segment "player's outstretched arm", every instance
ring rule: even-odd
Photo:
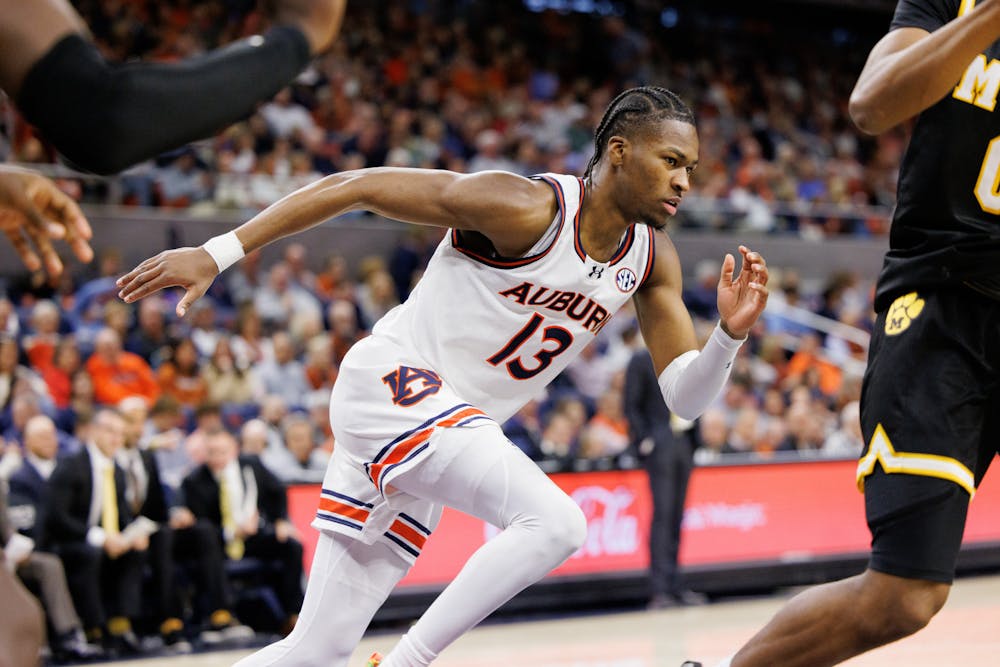
[[[478,231],[488,237],[502,254],[515,255],[525,252],[538,240],[555,215],[557,208],[554,194],[547,184],[504,172],[488,172],[466,175],[440,170],[373,168],[331,175],[288,195],[230,233],[211,240],[201,247],[165,251],[143,262],[119,280],[120,297],[130,303],[166,287],[181,286],[188,292],[176,308],[181,317],[191,303],[206,291],[217,274],[249,252],[350,211],[368,210],[403,222]]]
[[[852,119],[861,130],[871,134],[878,134],[918,114],[939,101],[955,86],[973,59],[1000,37],[1000,0],[981,0],[973,10],[930,33],[918,27],[905,27],[891,31],[873,48],[851,95],[849,109]]]
[[[739,275],[735,276],[735,259],[730,253],[724,258],[718,289],[718,306],[720,321],[702,350],[697,351],[697,341],[692,321],[682,300],[680,264],[675,249],[667,237],[660,236],[653,273],[635,297],[636,308],[643,337],[650,351],[665,401],[672,412],[685,419],[695,419],[713,401],[727,380],[732,362],[738,349],[766,306],[768,273],[765,261],[760,255],[744,246],[739,247],[743,260],[743,267]]]
[[[51,180],[33,171],[0,165],[0,228],[14,247],[29,270],[33,271],[43,268],[54,278],[62,272],[63,265],[52,244],[53,240],[65,240],[79,259],[85,262],[92,260],[93,252],[88,242],[92,235],[90,225],[75,202],[58,189]]]

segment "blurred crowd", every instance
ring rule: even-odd
[[[904,137],[902,132],[866,139],[852,126],[845,107],[865,49],[845,48],[854,37],[794,25],[763,27],[757,21],[692,12],[679,27],[668,27],[655,3],[635,3],[624,16],[530,11],[520,2],[497,3],[450,0],[352,4],[342,36],[332,50],[251,117],[209,140],[130,170],[118,181],[67,180],[64,185],[81,199],[151,206],[257,210],[326,173],[381,165],[444,168],[465,172],[499,168],[525,174],[549,171],[579,174],[591,155],[593,130],[610,100],[623,88],[639,84],[659,84],[677,91],[696,111],[701,139],[701,159],[693,194],[678,220],[683,226],[793,232],[811,238],[837,234],[884,234]],[[115,61],[140,57],[168,62],[201,55],[211,48],[260,29],[261,18],[251,0],[81,0],[77,3],[103,51]],[[25,163],[50,162],[54,154],[9,112],[7,119],[9,143],[0,150],[0,158]],[[781,56],[758,47],[767,39],[782,41]]]

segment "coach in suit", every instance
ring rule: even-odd
[[[206,441],[206,462],[194,470],[182,483],[182,492],[187,506],[197,518],[211,521],[229,559],[238,560],[246,556],[279,563],[280,567],[275,587],[287,618],[285,630],[290,631],[302,603],[303,551],[294,527],[287,519],[286,489],[273,474],[266,470],[257,458],[239,456],[237,440],[225,430],[208,434]]]
[[[115,454],[124,444],[124,420],[115,410],[103,409],[95,415],[92,441],[80,452],[60,461],[51,478],[50,501],[44,528],[47,542],[62,559],[76,606],[91,638],[104,636],[103,629],[107,630],[106,642],[114,653],[136,653],[140,649],[130,622],[139,613],[142,569],[149,537],[141,533],[123,532],[133,519],[126,497],[126,478],[123,470],[114,463]]]
[[[190,646],[184,638],[182,617],[182,604],[176,582],[176,564],[182,561],[189,562],[200,590],[206,594],[212,612],[209,621],[210,631],[226,633],[226,639],[252,636],[252,631],[238,623],[229,611],[231,602],[224,570],[224,555],[214,527],[207,519],[197,519],[187,507],[171,505],[160,476],[159,466],[153,452],[139,448],[149,412],[148,404],[142,396],[125,398],[117,408],[125,420],[125,445],[116,453],[116,462],[124,470],[126,479],[126,496],[131,512],[158,524],[159,528],[150,536],[149,561],[152,572],[152,581],[162,635],[166,644],[176,652],[190,651]]]
[[[675,434],[671,426],[671,414],[664,401],[649,352],[644,348],[634,353],[628,364],[626,372],[624,404],[632,445],[638,452],[648,474],[653,504],[653,515],[650,530],[650,609],[702,602],[702,597],[682,588],[678,570],[678,557],[682,519],[688,483],[693,467],[694,442],[691,429]]]

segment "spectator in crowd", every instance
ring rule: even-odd
[[[539,460],[543,428],[539,413],[539,400],[531,399],[503,425],[503,430],[509,440],[533,460]]]
[[[328,453],[317,448],[315,443],[312,424],[307,417],[299,414],[292,414],[284,419],[282,424],[283,448],[270,448],[264,451],[261,457],[262,463],[280,480],[285,483],[315,483],[322,482],[330,457]]]
[[[60,340],[59,336],[61,315],[58,306],[51,300],[41,300],[36,303],[32,309],[31,318],[31,333],[24,337],[21,344],[31,367],[41,373],[52,364],[55,350]]]
[[[62,559],[76,607],[91,640],[103,639],[106,647],[114,654],[133,655],[141,652],[140,643],[132,628],[132,620],[139,615],[141,600],[141,581],[144,553],[148,546],[148,535],[141,531],[125,531],[133,519],[125,495],[126,485],[125,474],[114,462],[115,454],[124,445],[125,423],[121,416],[109,409],[103,409],[96,414],[91,442],[80,452],[62,460],[51,477],[50,507],[46,514],[45,535],[52,548]]]
[[[213,354],[218,340],[222,337],[222,333],[216,325],[216,311],[212,304],[209,300],[199,302],[196,306],[191,308],[190,315],[190,323],[191,328],[189,336],[195,347],[198,358],[208,358]]]
[[[256,380],[259,386],[259,395],[279,395],[289,407],[302,406],[310,388],[303,364],[296,359],[294,343],[290,335],[279,331],[272,338],[274,359],[260,364],[256,370]]]
[[[694,464],[693,458],[695,446],[690,423],[681,424],[671,413],[665,404],[649,352],[643,348],[634,354],[626,370],[624,400],[632,447],[643,461],[648,477],[652,497],[653,513],[650,531],[650,572],[649,609],[660,609],[677,605],[702,603],[704,599],[685,588],[679,572],[678,561],[683,513],[688,483]]]
[[[193,150],[184,150],[172,163],[158,171],[155,181],[163,206],[175,208],[184,208],[208,198],[209,194],[207,173],[199,163]]]
[[[856,458],[860,456],[864,447],[864,441],[861,429],[860,416],[860,403],[856,400],[848,403],[842,408],[839,417],[839,427],[827,437],[822,447],[823,454],[833,457]]]
[[[304,368],[307,380],[312,391],[321,389],[330,390],[337,376],[337,368],[333,363],[332,341],[328,335],[324,333],[309,338],[306,347],[306,352]]]
[[[181,406],[170,396],[160,396],[151,408],[140,441],[140,447],[151,452],[155,457],[162,481],[167,487],[174,491],[178,489],[183,478],[190,470],[192,465],[184,447],[185,433],[182,427],[183,417]]]
[[[69,408],[72,396],[72,389],[73,377],[82,367],[81,359],[77,342],[72,336],[67,336],[59,340],[53,352],[52,362],[41,370],[41,375],[45,383],[55,408],[60,411]]]
[[[317,295],[324,304],[329,304],[337,300],[350,300],[353,296],[353,286],[349,278],[347,263],[343,256],[337,255],[330,255],[326,260],[323,270],[317,275],[315,287]],[[328,318],[330,322],[330,329],[334,328],[330,311],[328,311]]]
[[[345,299],[338,299],[331,302],[327,309],[333,357],[333,362],[339,366],[350,347],[365,335],[358,325],[357,308],[353,302]]]
[[[629,425],[624,410],[624,399],[622,391],[616,388],[609,388],[597,401],[596,412],[587,423],[581,435],[581,456],[585,458],[601,458],[615,456],[624,452],[629,447]]]
[[[219,337],[212,355],[201,369],[202,380],[207,389],[209,402],[221,405],[243,405],[250,404],[253,398],[253,387],[251,374],[247,366],[238,364],[235,358],[230,341],[227,337]]]
[[[695,453],[694,459],[695,465],[703,465],[719,461],[724,455],[738,453],[728,442],[729,430],[725,412],[717,408],[710,408],[703,413],[698,421],[699,447]]]
[[[287,325],[295,313],[310,312],[321,313],[318,299],[303,288],[292,282],[290,270],[286,263],[281,262],[272,266],[268,274],[268,283],[256,291],[253,302],[260,317],[266,324],[276,327]]]
[[[19,346],[16,339],[0,337],[0,412],[8,412],[14,397],[21,391],[29,392],[40,398],[48,399],[48,389],[44,381],[38,374],[27,367],[19,363]]]
[[[185,438],[183,450],[188,473],[195,467],[205,462],[206,448],[209,436],[217,431],[225,429],[220,405],[206,402],[198,405],[194,411],[195,427]]]
[[[169,359],[163,362],[156,374],[161,394],[171,396],[182,406],[193,409],[204,402],[210,390],[201,372],[198,353],[192,338],[184,337],[175,343]]]
[[[255,457],[239,457],[237,440],[227,432],[219,430],[207,435],[205,462],[185,478],[182,486],[186,504],[196,517],[212,523],[229,559],[239,560],[246,556],[276,563],[279,567],[275,576],[276,591],[286,615],[283,632],[290,632],[302,603],[302,548],[293,525],[288,521],[285,488]]]
[[[262,330],[262,322],[255,305],[251,302],[245,302],[238,309],[236,333],[231,340],[233,351],[237,365],[247,368],[253,367],[273,359],[273,346],[270,338],[263,335]]]
[[[370,273],[367,278],[357,291],[357,303],[365,323],[369,327],[399,303],[392,277],[386,269],[378,269]]]
[[[38,415],[29,419],[24,429],[24,457],[20,467],[14,471],[9,480],[9,503],[11,508],[16,508],[16,518],[13,523],[18,531],[43,546],[46,542],[43,530],[44,513],[48,504],[50,488],[48,483],[57,464],[58,440],[55,424],[47,416]]]
[[[81,624],[69,592],[65,574],[61,561],[57,556],[36,550],[34,540],[15,531],[8,517],[7,485],[0,479],[0,549],[4,554],[6,562],[22,581],[40,592],[40,600],[55,634],[50,640],[54,658],[59,662],[69,662],[86,661],[100,657],[103,653],[100,649],[87,643]],[[10,600],[4,598],[4,604],[11,604]]]
[[[269,429],[266,423],[259,419],[252,419],[245,422],[240,431],[239,449],[243,456],[254,456],[260,458],[267,452],[269,445]]]
[[[124,346],[126,350],[141,357],[153,368],[158,367],[168,355],[172,342],[166,320],[164,315],[167,307],[163,298],[157,295],[153,298],[145,300],[138,304],[137,326],[128,336]]]
[[[822,448],[825,440],[825,411],[816,410],[814,405],[810,403],[801,403],[791,405],[786,414],[786,421],[788,432],[786,439],[779,447],[778,451],[790,451],[802,454],[818,454]]]
[[[151,405],[160,394],[160,389],[152,370],[149,365],[141,356],[122,350],[122,342],[118,334],[110,328],[104,328],[98,334],[95,341],[95,351],[86,364],[86,369],[93,381],[95,399],[101,405],[116,405],[125,398],[135,395],[143,396]]]

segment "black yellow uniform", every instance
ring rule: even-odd
[[[890,241],[876,295],[877,319],[862,396],[861,421],[868,448],[858,466],[858,483],[865,488],[867,521],[873,534],[871,568],[891,574],[944,582],[952,581],[969,501],[1000,445],[1000,110],[994,111],[1000,96],[1000,45],[999,41],[974,60],[953,91],[919,116],[902,165]],[[900,0],[893,21],[892,28],[916,27],[932,32],[973,7],[973,0]]]

